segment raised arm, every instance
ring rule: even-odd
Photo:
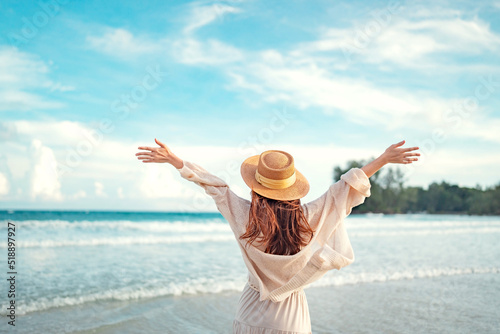
[[[136,156],[145,163],[169,163],[175,167],[183,178],[196,184],[204,189],[206,194],[210,195],[214,200],[219,210],[229,223],[236,236],[243,234],[246,230],[245,222],[248,217],[248,209],[250,205],[249,201],[238,196],[232,191],[224,180],[211,173],[200,166],[192,162],[183,160],[176,156],[166,145],[155,139],[155,142],[161,147],[153,147],[141,146],[137,148],[147,151],[136,153]]]
[[[155,142],[161,147],[151,147],[141,146],[137,148],[139,149],[146,150],[150,152],[142,152],[136,153],[137,158],[145,163],[168,163],[174,166],[175,168],[180,169],[183,167],[183,160],[179,158],[164,144],[155,138]]]
[[[413,151],[418,150],[418,147],[403,148],[400,146],[404,145],[405,141],[404,140],[400,142],[390,146],[377,158],[367,164],[361,168],[368,178],[372,176],[385,165],[389,163],[408,164],[418,160],[418,158],[413,158],[421,154]]]

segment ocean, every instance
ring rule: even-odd
[[[239,297],[247,279],[247,272],[238,246],[229,226],[219,213],[98,212],[56,211],[0,211],[2,261],[1,308],[2,322],[0,331],[22,333],[229,333]],[[350,215],[345,222],[355,255],[355,262],[339,271],[335,270],[305,289],[311,314],[313,333],[499,333],[500,326],[500,217],[413,214],[409,215]],[[16,261],[16,327],[8,325],[9,287],[7,261],[7,224],[15,225]]]

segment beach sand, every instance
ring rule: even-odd
[[[497,297],[500,289],[500,274],[471,274],[443,277],[400,280],[339,286],[311,287],[305,289],[311,315],[313,333],[489,333],[496,333],[500,325],[500,314]],[[16,329],[20,333],[231,333],[233,319],[240,296],[240,292],[225,292],[216,294],[172,296],[144,300],[122,301],[112,301],[97,303],[87,303],[77,306],[55,308],[18,317]]]

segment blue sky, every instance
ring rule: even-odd
[[[296,167],[308,177],[312,188],[304,203],[321,195],[332,181],[332,168],[353,159],[367,159],[378,156],[389,145],[404,138],[410,146],[421,146],[422,161],[404,168],[408,185],[422,185],[443,180],[464,186],[490,186],[500,182],[498,167],[500,163],[500,1],[286,1],[158,1],[44,1],[38,2],[3,1],[0,5],[0,209],[190,210],[214,211],[216,207],[198,187],[181,178],[171,165],[140,163],[134,156],[139,145],[155,146],[154,137],[169,145],[180,158],[191,161],[224,178],[238,195],[249,199],[249,192],[239,174],[239,166],[246,157],[270,149],[285,149],[295,157]]]

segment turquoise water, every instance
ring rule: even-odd
[[[42,312],[61,313],[71,307],[94,306],[109,302],[141,303],[158,297],[171,298],[190,296],[218,295],[231,292],[241,292],[247,278],[247,272],[235,239],[228,225],[219,213],[63,212],[20,211],[0,211],[1,233],[6,241],[7,221],[16,224],[17,262],[18,280],[16,302],[18,306],[18,330],[28,332],[35,330],[27,325],[23,328],[23,317]],[[432,215],[353,215],[347,218],[347,229],[355,254],[355,263],[341,270],[330,272],[310,287],[335,287],[346,290],[350,287],[405,281],[411,281],[417,286],[430,279],[439,287],[436,291],[448,291],[452,295],[441,296],[431,295],[425,296],[442,308],[460,297],[449,291],[448,278],[453,277],[472,281],[482,277],[497,277],[500,272],[500,217]],[[479,313],[485,306],[483,301],[471,298],[469,307]],[[500,298],[499,287],[486,284],[485,289],[490,289],[496,300]],[[1,298],[1,315],[6,315],[6,298]],[[0,246],[5,258],[7,250],[5,240]],[[8,291],[6,280],[2,280],[2,291]],[[79,323],[72,323],[72,330],[79,330]]]

